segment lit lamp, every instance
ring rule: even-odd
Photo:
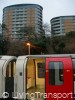
[[[30,56],[30,43],[27,43],[28,49],[28,53]]]

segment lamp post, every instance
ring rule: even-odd
[[[30,43],[27,43],[28,49],[28,55],[30,55]]]

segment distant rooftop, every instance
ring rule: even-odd
[[[23,6],[40,6],[43,10],[43,7],[37,4],[14,4],[16,5],[12,5],[4,7],[4,9],[9,7],[13,7],[18,6],[16,7]]]
[[[51,20],[62,17],[75,17],[75,15],[67,15],[65,16],[61,16],[53,17]]]

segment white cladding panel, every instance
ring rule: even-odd
[[[16,69],[15,82],[15,88],[16,88],[15,92],[18,92],[20,94],[26,93],[26,81],[25,83],[26,77],[26,69],[27,57],[25,56],[22,56],[18,57],[18,58],[16,62]],[[18,99],[23,99],[21,98],[20,97],[20,96],[19,95]],[[25,98],[24,96],[23,98]],[[17,80],[17,81],[16,82],[16,80]]]

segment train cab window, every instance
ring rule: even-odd
[[[38,78],[45,78],[45,63],[41,62],[43,63],[37,63],[38,69]]]
[[[63,79],[63,63],[61,62],[50,62],[49,65],[49,84],[52,85],[62,85],[64,80]]]

